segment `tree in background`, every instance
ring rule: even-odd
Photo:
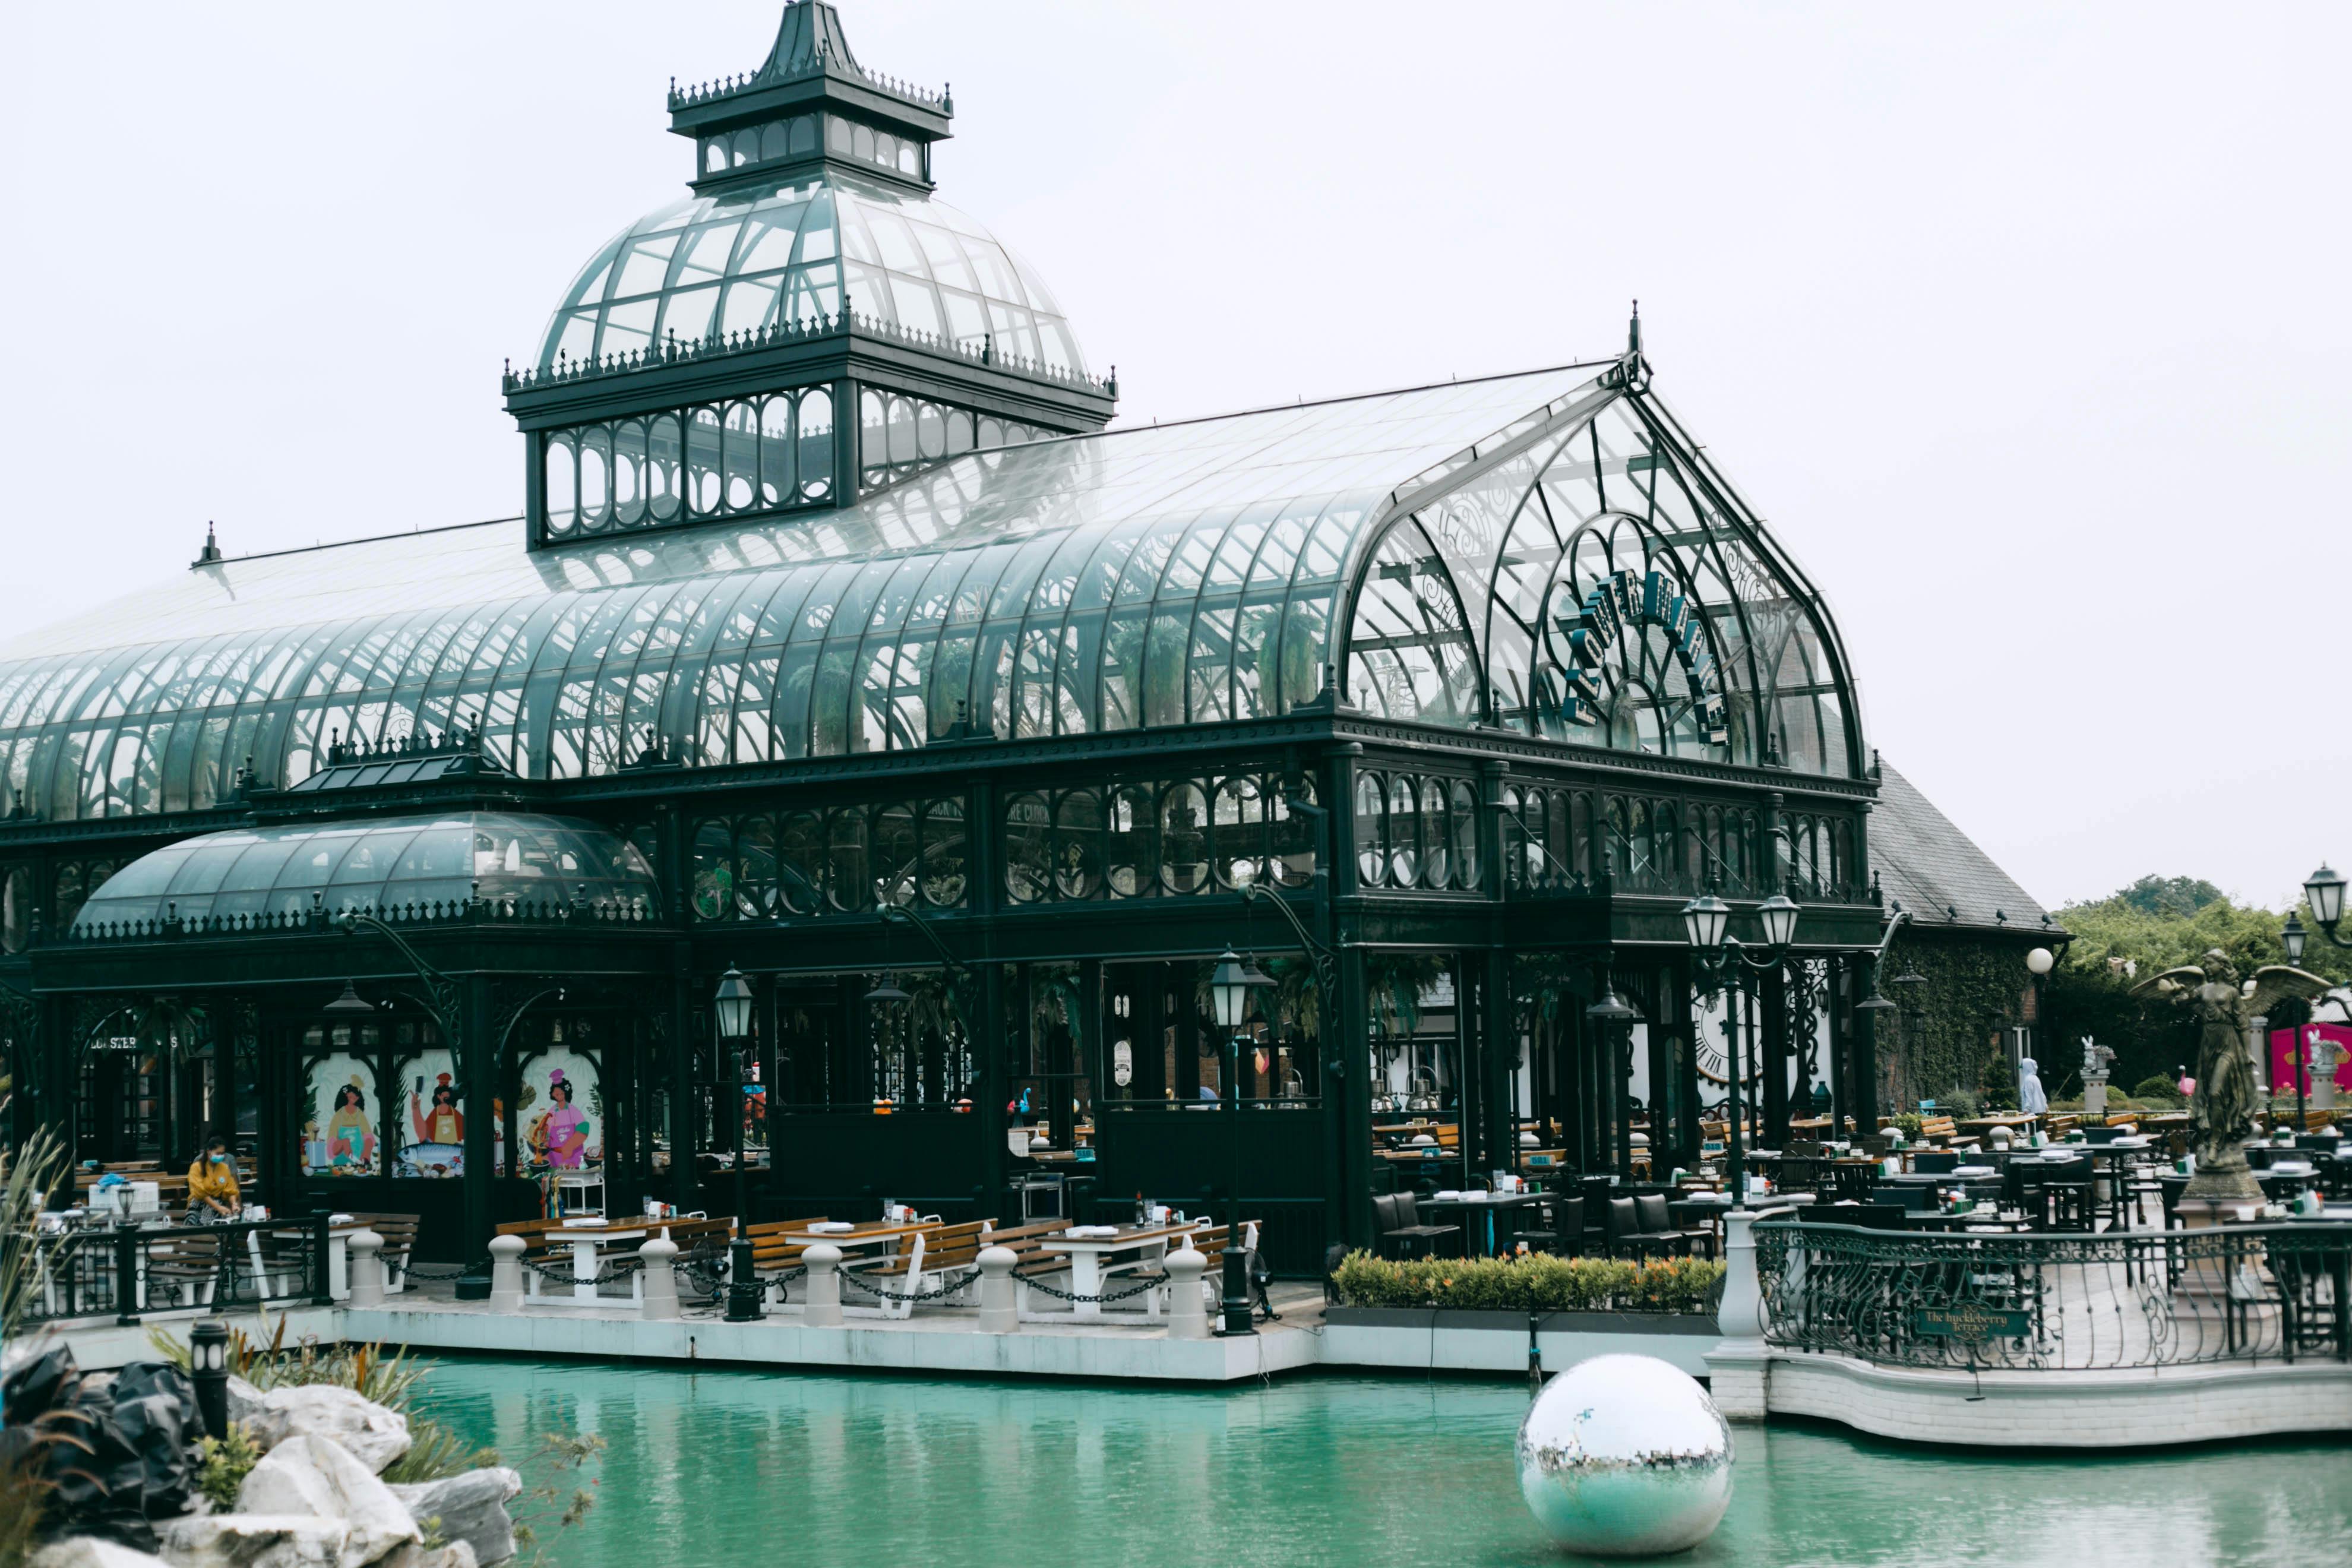
[[[2221,948],[2243,973],[2286,959],[2279,933],[2287,913],[2238,903],[2209,881],[2184,877],[2160,878],[2150,875],[2101,900],[2063,908],[2054,918],[2074,935],[2064,961],[2050,978],[2050,1001],[2068,1051],[2042,1068],[2053,1096],[2077,1061],[2076,1045],[2086,1033],[2117,1051],[2113,1078],[2120,1085],[2158,1075],[2170,1077],[2194,1056],[2194,1034],[2165,1005],[2128,994],[2137,979],[2197,961],[2208,950]],[[2311,911],[2298,901],[2295,911],[2315,934],[2302,966],[2336,984],[2352,984],[2352,955],[2319,939]]]

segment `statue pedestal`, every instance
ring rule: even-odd
[[[2322,1039],[2313,1042],[2308,1048],[2310,1062],[2308,1069],[2308,1103],[2313,1110],[2334,1110],[2336,1105],[2336,1074],[2342,1057],[2341,1047],[2333,1041]]]
[[[2084,1111],[2085,1118],[2103,1117],[2106,1114],[2106,1094],[2109,1079],[2105,1075],[2085,1075],[2084,1081]]]

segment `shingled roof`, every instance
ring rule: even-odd
[[[1881,791],[1870,821],[1871,859],[1878,873],[1888,910],[1904,909],[1923,928],[1977,928],[2038,932],[2043,931],[2044,909],[1895,768],[1882,763]]]

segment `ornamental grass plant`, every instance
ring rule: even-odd
[[[1386,1259],[1359,1250],[1345,1257],[1332,1277],[1343,1302],[1348,1306],[1575,1312],[1615,1310],[1697,1314],[1711,1310],[1726,1271],[1724,1263],[1686,1258],[1639,1260],[1556,1257],[1538,1252],[1509,1258]]]

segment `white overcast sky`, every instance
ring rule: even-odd
[[[2098,896],[2146,871],[2200,875],[2254,899],[2281,900],[2323,856],[2352,862],[2342,642],[2352,346],[2346,182],[2352,8],[2337,5],[1996,6],[846,0],[844,21],[866,68],[955,89],[957,136],[937,156],[940,192],[1025,254],[1059,293],[1096,367],[1118,363],[1127,419],[1190,415],[1546,364],[1612,350],[1638,295],[1658,385],[1829,595],[1861,675],[1872,741],[2044,902]],[[681,195],[691,150],[665,132],[665,86],[756,67],[782,1],[130,5],[13,6],[0,70],[6,232],[0,281],[19,321],[0,379],[11,486],[0,629],[37,623],[184,566],[213,518],[232,554],[513,513],[522,451],[497,396],[500,360],[527,357],[578,264],[629,220]]]

